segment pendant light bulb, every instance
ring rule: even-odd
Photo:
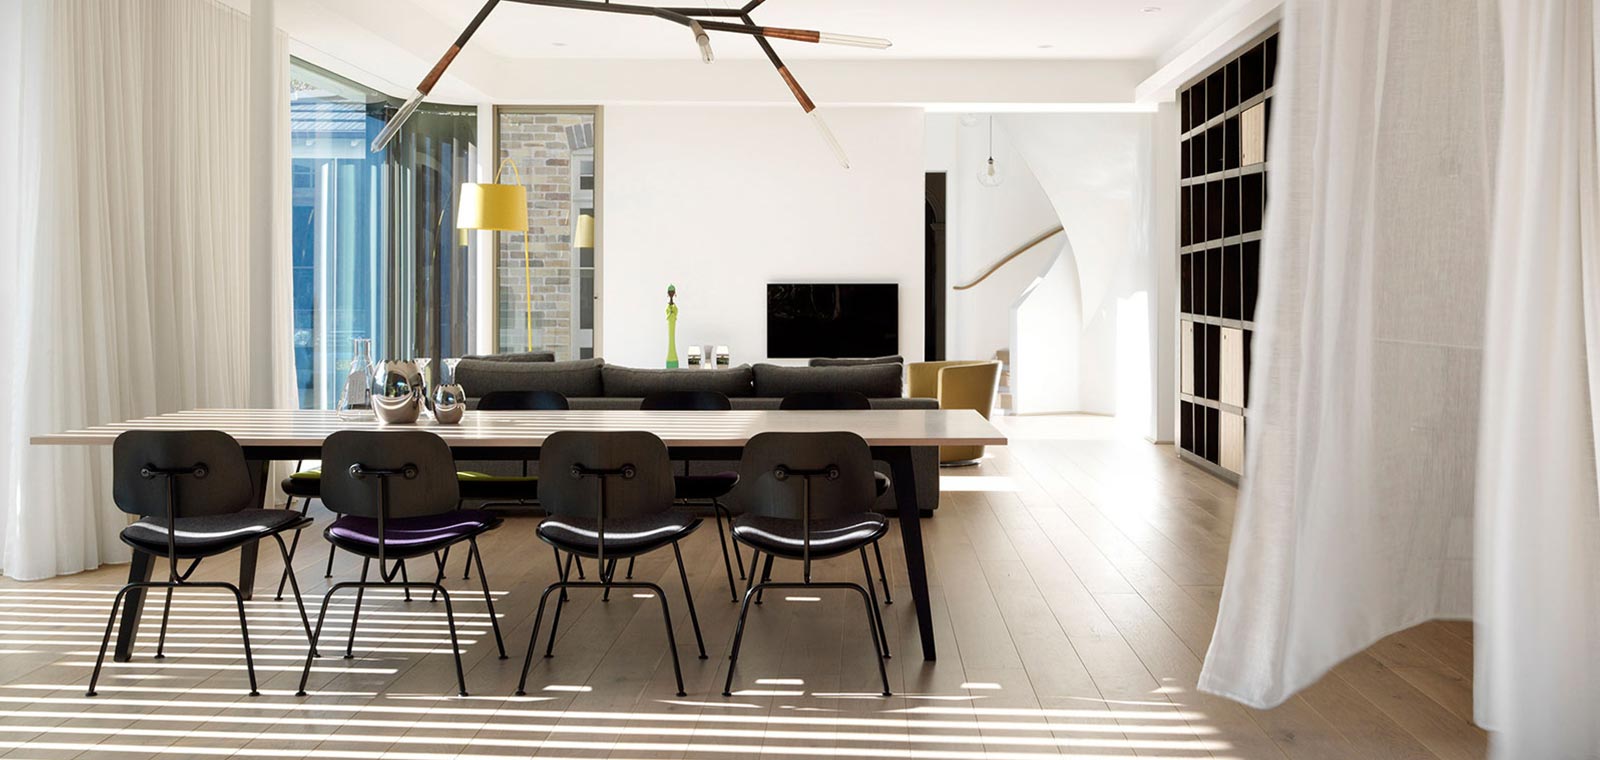
[[[709,64],[714,62],[714,55],[709,40],[709,36],[701,25],[696,21],[690,20],[689,25],[700,51],[703,62]]]
[[[814,109],[808,113],[819,133],[832,152],[842,168],[849,169],[850,165],[848,158],[843,148],[821,117],[820,113]]]
[[[989,118],[989,145],[988,158],[986,164],[979,172],[977,178],[980,184],[986,187],[996,187],[1003,183],[1003,176],[993,156],[993,118],[992,114]]]

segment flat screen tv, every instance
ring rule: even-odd
[[[767,355],[773,358],[844,357],[861,358],[898,354],[898,286],[894,284],[767,284]]]

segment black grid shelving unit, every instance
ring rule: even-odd
[[[1179,93],[1180,145],[1178,289],[1179,333],[1178,444],[1181,457],[1229,480],[1236,480],[1244,465],[1244,430],[1248,420],[1250,352],[1254,325],[1267,176],[1267,136],[1270,130],[1278,38],[1275,28],[1247,45],[1186,85]]]

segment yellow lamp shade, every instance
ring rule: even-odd
[[[477,183],[463,183],[461,187],[457,225],[458,229],[513,231],[524,231],[528,230],[527,189],[521,185]]]
[[[595,218],[590,214],[579,214],[577,221],[577,226],[574,247],[581,248],[594,248]]]

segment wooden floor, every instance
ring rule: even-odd
[[[1470,723],[1472,633],[1469,625],[1432,623],[1393,636],[1347,662],[1281,708],[1261,713],[1194,690],[1213,626],[1235,504],[1235,489],[1175,459],[1173,450],[1118,436],[1113,423],[1099,418],[1015,418],[1004,422],[1014,442],[975,468],[944,471],[941,509],[925,526],[940,659],[921,661],[909,591],[900,583],[888,611],[893,698],[882,699],[861,604],[837,593],[773,595],[752,617],[732,699],[720,696],[737,609],[728,599],[715,533],[708,524],[686,544],[685,554],[710,658],[698,660],[670,552],[640,562],[637,575],[661,583],[671,601],[689,696],[676,698],[657,600],[620,593],[608,603],[580,593],[564,615],[554,659],[536,659],[527,698],[512,697],[538,594],[555,576],[550,552],[532,536],[533,518],[516,518],[485,540],[485,555],[511,660],[497,660],[477,582],[461,582],[459,554],[451,560],[471,698],[457,698],[442,605],[370,593],[351,660],[340,659],[352,599],[336,602],[307,698],[293,697],[306,646],[292,603],[270,600],[280,563],[266,546],[249,623],[263,695],[248,698],[232,601],[198,592],[178,597],[165,660],[152,660],[161,605],[149,604],[134,662],[108,665],[97,699],[82,695],[123,565],[40,583],[0,582],[0,756],[11,758],[241,757],[388,758],[419,760],[519,756],[566,758],[1103,758],[1473,758],[1485,755],[1485,735]],[[322,591],[326,544],[310,534],[295,563],[313,611]],[[859,579],[858,558],[825,562],[825,577]],[[225,557],[199,573],[225,579],[237,571]],[[902,557],[893,537],[884,544],[893,582]],[[343,556],[334,577],[352,579],[357,565]]]

